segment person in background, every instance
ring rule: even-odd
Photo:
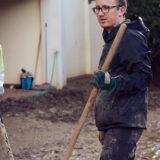
[[[4,81],[4,70],[3,57],[2,51],[2,47],[0,44],[0,101],[1,101],[4,91],[3,85]]]
[[[144,24],[140,17],[134,16],[129,19],[125,19],[125,15],[127,8],[127,4],[126,0],[96,0],[96,5],[93,10],[97,17],[99,23],[103,29],[103,38],[105,43],[100,60],[99,64],[99,68],[101,68],[118,31],[121,24],[124,23],[128,26],[123,36],[113,59],[110,65],[108,70],[105,72],[97,71],[90,83],[99,89],[99,90],[94,103],[95,109],[95,117],[96,125],[99,131],[99,139],[103,146],[101,155],[100,160],[134,160],[135,157],[136,145],[143,131],[146,127],[147,105],[147,88],[151,82],[152,76],[151,67],[149,57],[150,52],[147,45],[147,39],[149,34],[149,30]]]

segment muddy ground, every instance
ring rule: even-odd
[[[68,144],[78,120],[82,112],[89,95],[92,87],[89,84],[89,78],[84,78],[69,82],[67,86],[62,90],[59,91],[53,90],[40,96],[36,97],[31,96],[18,98],[8,98],[4,100],[0,103],[0,110],[3,115],[3,118],[14,155],[15,160],[61,160],[65,152],[67,144]],[[148,123],[148,129],[144,131],[143,135],[140,140],[137,151],[136,160],[160,160],[160,97],[160,89],[151,87],[149,91]],[[75,146],[70,160],[98,160],[100,153],[101,149],[101,145],[98,141],[97,136],[97,130],[95,126],[93,108],[92,108],[86,120],[83,128],[77,142]],[[8,156],[0,133],[0,160],[7,160]]]

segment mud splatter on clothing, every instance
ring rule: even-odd
[[[104,131],[103,143],[103,147],[101,155],[100,160],[134,160],[135,156],[136,148],[136,143],[137,143],[139,139],[142,134],[143,129],[135,128],[111,128],[113,129],[108,129],[105,133]]]

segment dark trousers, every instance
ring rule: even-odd
[[[138,141],[141,135],[142,135],[143,129],[135,128],[113,128],[111,129],[106,130],[108,131],[103,132],[103,135],[101,141],[103,144],[102,152],[101,155],[100,160],[134,160],[135,156],[136,148],[136,144]]]

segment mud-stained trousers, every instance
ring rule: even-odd
[[[143,129],[137,128],[113,128],[111,129],[106,130],[108,131],[102,132],[100,131],[99,139],[103,146],[101,155],[100,160],[134,160],[135,156],[136,148],[136,144],[141,136],[143,131]]]

